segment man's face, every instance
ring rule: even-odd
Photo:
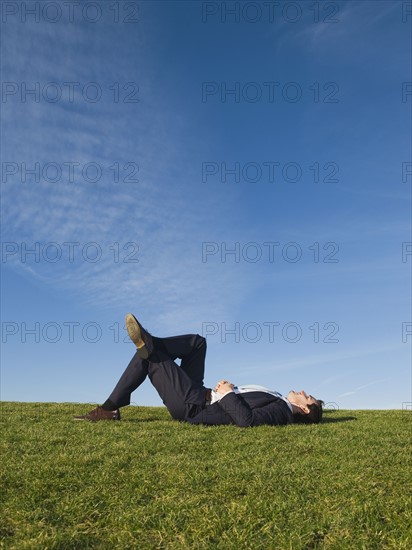
[[[312,396],[308,394],[303,390],[298,392],[294,391],[290,391],[287,396],[287,399],[293,404],[300,407],[305,410],[309,410],[307,408],[308,405],[317,403],[317,400]]]

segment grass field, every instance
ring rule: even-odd
[[[408,411],[326,411],[322,425],[294,425],[283,427],[238,428],[234,426],[196,426],[172,421],[165,408],[125,407],[121,422],[75,422],[71,416],[89,411],[91,405],[18,403],[2,403],[2,488],[1,547],[15,549],[189,549],[313,549],[317,548],[356,549],[412,549],[411,445],[412,431],[412,413]]]

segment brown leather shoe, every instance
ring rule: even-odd
[[[120,420],[121,418],[119,408],[113,411],[109,411],[105,410],[100,406],[98,406],[87,414],[80,416],[75,416],[74,419],[77,420],[86,420],[96,422],[94,421],[107,420]]]
[[[147,359],[153,350],[153,343],[151,335],[142,327],[135,317],[135,316],[128,312],[125,319],[127,332],[129,336],[132,341],[136,346],[138,355],[143,359]]]

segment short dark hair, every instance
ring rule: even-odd
[[[316,400],[316,403],[310,404],[308,405],[309,413],[293,413],[293,423],[302,423],[307,424],[316,423],[320,423],[322,418],[323,412],[323,408],[324,402],[321,400]]]

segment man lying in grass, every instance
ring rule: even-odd
[[[290,391],[286,397],[265,387],[254,385],[237,386],[225,380],[218,382],[214,390],[205,388],[203,384],[206,352],[206,338],[194,334],[167,338],[158,338],[151,335],[144,329],[132,314],[126,314],[126,328],[131,339],[137,347],[137,351],[106,402],[85,415],[74,417],[78,420],[120,420],[119,408],[130,404],[130,395],[148,376],[173,418],[195,424],[207,424],[211,425],[234,424],[240,427],[248,427],[262,425],[283,425],[291,423],[317,423],[321,422],[323,401],[318,400],[302,391],[298,392]],[[177,358],[181,359],[180,367],[173,361]]]

